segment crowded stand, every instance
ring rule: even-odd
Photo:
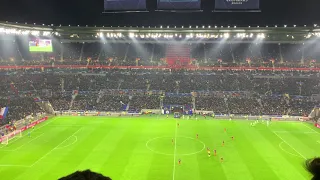
[[[161,105],[183,105],[195,106],[194,109],[201,110],[213,111],[217,114],[272,115],[296,115],[305,116],[309,114],[313,107],[318,101],[311,98],[312,94],[318,94],[319,81],[317,72],[279,71],[214,71],[166,70],[147,70],[121,69],[91,71],[90,69],[79,70],[63,69],[48,69],[44,71],[39,70],[7,71],[3,71],[2,75],[1,96],[3,97],[2,104],[9,107],[9,111],[6,121],[16,120],[28,115],[41,112],[41,108],[34,103],[32,98],[38,97],[49,101],[55,111],[74,110],[119,111],[131,111],[138,112],[142,109],[160,109]],[[73,97],[72,91],[76,90],[79,95]]]
[[[134,66],[138,65],[149,66],[158,66],[168,64],[165,62],[168,45],[164,44],[150,43],[108,43],[93,42],[87,43],[83,42],[73,43],[68,43],[54,42],[53,44],[55,51],[51,53],[40,54],[38,53],[30,53],[28,49],[22,46],[18,39],[5,47],[0,46],[0,61],[1,65],[97,65],[120,66]],[[214,43],[193,43],[187,46],[190,50],[191,65],[202,66],[247,66],[258,67],[262,66],[267,67],[318,67],[317,59],[319,59],[319,55],[312,44],[305,45],[302,43],[299,44],[289,43],[274,44],[270,43],[238,43],[234,44],[226,43],[222,44]],[[5,43],[0,40],[0,45]],[[176,58],[179,59],[178,55]]]

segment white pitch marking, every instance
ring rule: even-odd
[[[310,127],[304,123],[302,123],[303,125],[311,130],[316,133],[320,134],[319,132]]]
[[[38,136],[29,141],[18,147],[12,150],[0,150],[1,151],[15,151],[22,148],[22,147],[31,142],[37,139],[43,135],[45,134],[43,133]]]
[[[71,136],[75,138],[75,140],[71,143],[61,147],[56,148],[56,149],[60,149],[68,147],[72,145],[78,141],[78,140],[77,136]]]
[[[32,167],[37,163],[43,159],[52,152],[57,149],[57,148],[71,137],[73,136],[83,128],[79,128],[79,129],[63,141],[55,147],[52,149],[47,153],[40,158],[29,167]]]
[[[313,134],[316,132],[307,132],[293,131],[274,131],[272,132],[279,133],[295,133],[308,134]]]
[[[300,156],[287,151],[281,146],[284,142],[284,141],[280,143],[279,144],[280,149],[289,154],[300,158],[302,157]]]
[[[40,125],[37,129],[31,130],[31,132],[36,131],[41,128],[48,125],[49,124],[53,122],[53,120],[52,122],[53,118],[50,122],[46,123],[41,126]],[[27,134],[23,135],[23,136],[19,138],[16,136],[12,137],[15,139],[9,142],[11,143],[11,144],[16,141],[23,137],[27,136]],[[6,146],[1,146],[0,149],[4,147]],[[34,127],[36,127],[35,125]],[[30,128],[29,129],[30,131]]]
[[[24,165],[20,165],[6,164],[0,164],[0,167],[29,167],[31,166]]]
[[[274,134],[289,146],[298,154],[303,158],[306,160],[308,159],[300,153],[293,147],[288,143],[280,136],[276,133],[274,132],[273,131]]]
[[[178,130],[177,123],[177,119],[175,125],[176,126],[175,129],[175,135],[174,140],[175,138],[174,143],[174,151],[173,166],[173,174],[172,177],[173,175],[173,180],[175,179],[176,164],[176,158],[177,144],[176,140],[177,136],[177,128]]]
[[[148,149],[153,152],[159,154],[168,156],[172,156],[175,154],[171,153],[164,153],[154,150],[153,149],[149,147],[149,143],[155,140],[163,138],[167,138],[170,139],[170,137],[157,137],[153,138],[147,141],[146,144],[147,149]],[[205,143],[203,141],[197,140],[198,141],[203,145],[202,149],[198,151],[190,153],[181,154],[177,154],[177,155],[184,156],[188,156],[200,153],[201,152],[205,149]],[[195,138],[183,136],[178,136],[178,138],[185,138],[189,139],[196,140]]]

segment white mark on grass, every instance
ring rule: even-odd
[[[287,142],[280,136],[276,133],[274,131],[273,133],[285,143],[290,147],[298,154],[303,158],[306,160],[308,159],[300,153],[292,146]]]
[[[16,151],[20,149],[27,144],[28,144],[33,141],[37,139],[43,135],[45,133],[43,133],[38,136],[25,143],[18,147],[12,150],[3,150],[1,149],[0,151]]]
[[[311,130],[315,133],[316,133],[320,134],[319,132],[305,124],[306,123],[302,123],[304,126]]]
[[[176,164],[176,158],[177,144],[176,140],[177,138],[177,128],[178,130],[177,123],[177,119],[175,125],[175,129],[174,144],[174,153],[173,157],[174,155],[173,162],[173,172],[172,179],[174,180],[175,178]]]
[[[36,131],[41,128],[44,127],[53,122],[51,119],[51,121],[47,123],[43,123],[42,127],[40,124],[39,127],[35,129],[29,129],[31,128],[27,129],[32,132]],[[21,138],[27,136],[27,134],[23,135],[21,136],[23,137],[20,137],[14,136],[10,141],[9,139],[10,144],[11,144],[16,141],[20,139]],[[0,149],[4,147],[6,146],[1,146]],[[54,119],[56,119],[55,117]],[[34,127],[36,127],[35,125]]]
[[[26,165],[21,165],[7,164],[0,164],[0,167],[31,167]]]
[[[302,157],[296,154],[292,154],[294,153],[289,152],[282,147],[282,144],[285,143],[284,141],[280,143],[279,144],[279,148],[285,152],[293,156],[295,156],[300,158]]]
[[[155,140],[163,138],[168,138],[168,142],[169,142],[171,137],[157,137],[153,138],[147,141],[146,144],[147,149],[148,149],[154,153],[160,154],[163,155],[172,156],[175,154],[173,153],[165,153],[158,151],[157,151],[153,149],[149,146],[149,143]],[[205,149],[205,144],[204,142],[191,137],[181,136],[177,136],[177,138],[184,138],[194,140],[200,142],[203,146],[201,150],[194,152],[189,153],[177,154],[175,155],[183,156],[187,156],[197,154],[201,152]]]
[[[78,139],[77,136],[71,136],[74,137],[74,141],[71,143],[61,147],[56,148],[56,149],[60,149],[68,147],[72,145],[77,142]]]
[[[63,141],[52,149],[47,153],[40,158],[29,167],[32,167],[47,156],[52,152],[57,149],[58,149],[60,145],[61,145],[65,142],[70,138],[80,131],[82,128],[79,128],[79,129]]]
[[[294,131],[274,131],[272,132],[279,133],[294,133],[307,134],[314,134],[317,132],[310,132],[306,131],[308,132]]]

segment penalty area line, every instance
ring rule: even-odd
[[[303,158],[306,160],[308,159],[299,152],[291,145],[287,142],[280,136],[276,133],[274,131],[273,133],[285,143],[291,148],[298,154]]]
[[[70,138],[72,137],[82,129],[83,128],[79,128],[78,130],[68,137],[63,141],[56,146],[47,153],[44,155],[31,165],[29,166],[32,167],[40,161],[46,157],[55,150],[59,148],[59,146],[63,144],[65,142]]]

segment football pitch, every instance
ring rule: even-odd
[[[269,127],[263,123],[259,123],[254,127],[250,125],[251,121],[239,120],[217,120],[209,118],[196,120],[176,119],[172,117],[146,115],[139,117],[55,117],[36,126],[29,138],[27,132],[23,132],[22,137],[15,138],[6,145],[0,145],[0,178],[4,180],[35,180],[39,179],[54,180],[78,170],[90,169],[116,180],[203,180],[207,179],[228,180],[249,180],[253,179],[266,180],[285,180],[307,180],[311,177],[304,169],[304,160],[320,155],[320,131],[310,124],[301,122],[272,122]],[[207,147],[217,151],[217,156],[212,153],[210,158],[207,153]],[[223,162],[219,161],[222,156]],[[181,164],[177,163],[181,159]]]

